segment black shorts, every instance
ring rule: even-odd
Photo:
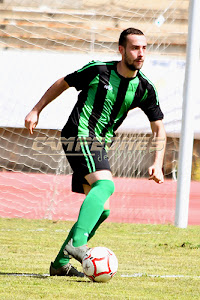
[[[72,182],[72,191],[79,193],[84,193],[82,185],[85,184],[89,184],[85,178],[85,176],[96,171],[103,170],[111,170],[109,164],[107,152],[105,149],[104,143],[100,143],[96,138],[84,137],[74,137],[66,138],[62,137],[62,145],[65,152],[66,156],[73,171]]]

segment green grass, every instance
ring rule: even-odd
[[[186,229],[179,229],[171,225],[146,225],[126,224],[104,223],[95,236],[90,242],[88,246],[105,246],[114,251],[119,261],[119,268],[115,277],[107,283],[93,283],[86,279],[51,277],[45,276],[48,272],[50,262],[54,259],[73,222],[56,222],[45,220],[0,219],[0,300],[46,299],[130,299],[139,300],[186,299],[200,299],[200,226],[191,226]],[[123,277],[123,275],[131,275],[140,273],[140,277]],[[80,264],[73,259],[73,264],[81,270]],[[182,275],[182,277],[169,277],[172,275]],[[22,276],[25,272],[27,276]]]

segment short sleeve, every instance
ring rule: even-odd
[[[164,115],[160,107],[158,97],[157,92],[153,86],[149,84],[144,97],[140,103],[139,107],[142,109],[147,116],[150,122],[151,122],[164,119]]]
[[[71,87],[75,87],[78,91],[88,87],[89,84],[92,80],[98,73],[98,69],[95,64],[91,63],[89,63],[82,68],[72,73],[67,75],[64,79],[68,84]]]

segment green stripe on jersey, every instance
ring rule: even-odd
[[[142,102],[147,98],[148,94],[148,90],[146,89],[144,94],[140,102]]]
[[[100,137],[102,132],[105,127],[106,127],[110,120],[110,116],[117,97],[118,90],[120,83],[121,79],[117,76],[114,70],[111,70],[110,78],[109,80],[109,84],[107,88],[107,92],[104,103],[103,109],[99,120],[96,125],[95,130],[95,134],[99,139]]]
[[[97,61],[93,61],[89,63],[82,68],[77,71],[78,73],[81,72],[90,67],[98,65],[114,65],[115,64],[114,60],[113,62],[105,62]]]
[[[99,82],[99,74],[91,81],[90,85],[94,84],[94,87],[89,88],[86,102],[85,103],[81,113],[80,114],[79,124],[78,129],[78,136],[89,136],[89,130],[88,125],[90,116],[92,113],[92,111],[94,103],[97,90]]]
[[[108,128],[108,130],[105,135],[105,140],[106,142],[110,142],[110,138],[112,138],[114,134],[113,129],[115,125],[124,115],[124,113],[127,113],[133,101],[134,101],[135,93],[137,89],[139,83],[139,79],[140,78],[136,77],[132,80],[130,80],[126,93],[125,97],[118,114],[115,120],[113,125]]]

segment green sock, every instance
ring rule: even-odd
[[[64,255],[64,252],[63,251],[66,245],[69,241],[72,238],[73,234],[76,224],[76,222],[71,229],[69,233],[67,238],[63,244],[54,262],[53,263],[53,267],[56,268],[56,269],[61,267],[67,264],[69,261],[70,260],[68,256]]]
[[[109,209],[105,209],[107,210],[104,210],[100,217],[98,221],[89,235],[88,240],[88,241],[94,236],[96,231],[104,220],[106,220],[110,214],[110,210]]]
[[[53,264],[54,269],[55,268],[59,268],[65,265],[70,261],[69,257],[64,255],[63,251],[66,245],[73,236],[73,240],[74,238],[74,232],[76,227],[78,223],[78,220],[73,226],[69,233],[69,234],[63,244]],[[84,235],[84,239],[83,244],[86,244],[88,239],[89,241],[94,235],[97,229],[104,220],[109,216],[110,212],[110,210],[104,210],[101,214],[90,233],[88,233],[88,237]],[[114,185],[112,181],[106,180],[105,179],[106,186],[108,182],[108,188],[105,189],[109,190],[109,185],[111,190],[110,193],[112,192],[112,187],[114,191]],[[108,191],[104,194],[103,200],[101,202],[104,204],[111,194],[108,197],[109,191]],[[91,219],[88,217],[89,213],[93,214],[93,211],[87,213],[86,220],[88,221]],[[99,184],[97,184],[98,180],[92,187],[91,191],[89,193],[93,190],[95,186],[99,186]],[[78,219],[82,219],[84,223],[84,219],[83,212],[86,210],[84,209],[82,213],[82,217]],[[96,190],[95,188],[94,195],[97,191],[98,193],[99,188]],[[90,205],[91,198],[89,202],[85,204],[89,205]],[[93,193],[92,192],[91,199],[93,197]],[[102,195],[103,192],[100,192],[100,195]],[[79,232],[75,233],[79,235]],[[81,209],[80,212],[79,217],[81,213]],[[110,182],[112,183],[110,185],[109,181]],[[86,209],[87,211],[87,207],[86,205]],[[103,209],[102,207],[101,212]],[[104,180],[100,180],[103,181],[105,181]],[[100,185],[101,186],[103,182]],[[93,225],[89,226],[92,227],[92,226]],[[94,198],[95,200],[95,195]],[[93,210],[93,205],[92,208]]]
[[[70,260],[69,257],[65,256],[63,252],[64,249],[66,245],[72,237],[74,229],[76,225],[76,223],[75,223],[72,228],[67,238],[63,244],[53,264],[54,268],[59,268],[67,264],[69,261]],[[96,231],[101,224],[105,220],[107,219],[110,214],[110,210],[108,209],[106,210],[104,210],[100,217],[98,221],[89,235],[88,241],[94,236]]]
[[[107,200],[112,194],[114,191],[114,183],[110,180],[98,180],[90,187],[92,187],[90,191],[86,197],[80,209],[79,215],[76,226],[74,230],[72,238],[73,238],[73,246],[78,247],[82,245],[86,244],[90,234],[97,223],[104,210],[104,205]]]

